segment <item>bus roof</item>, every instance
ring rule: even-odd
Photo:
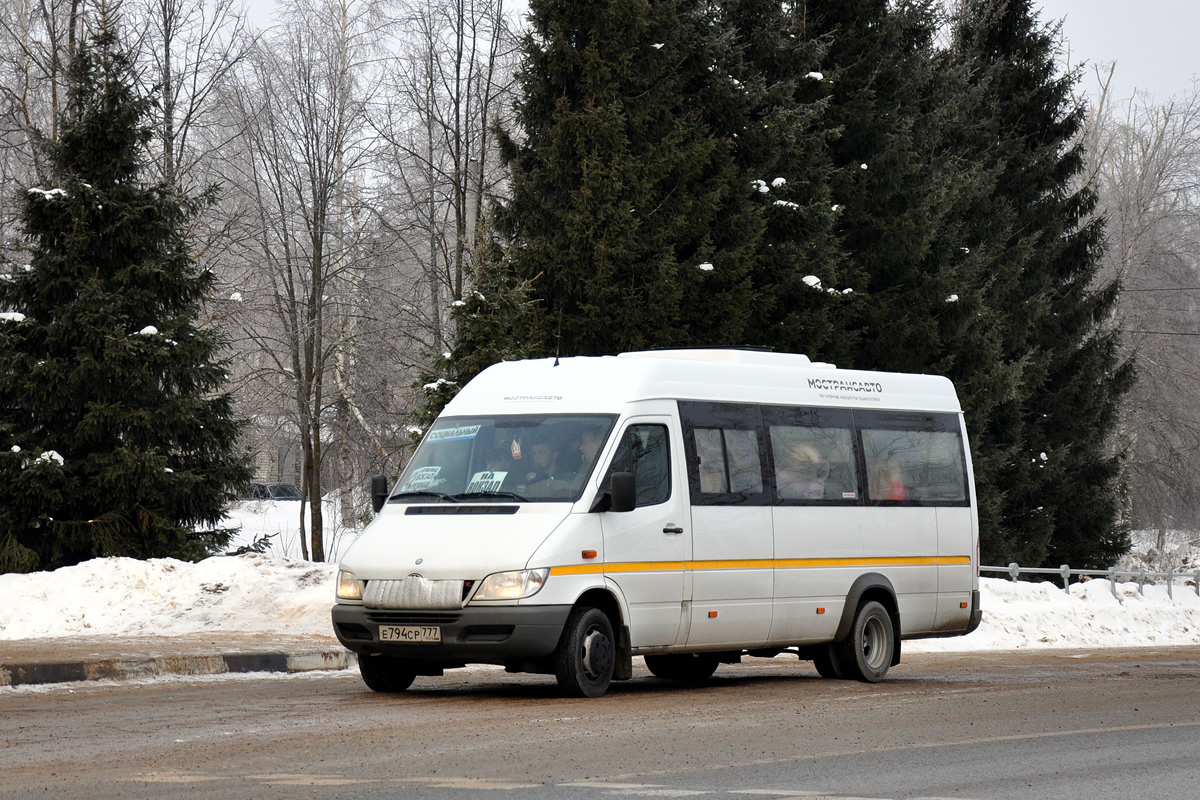
[[[743,402],[796,406],[830,406],[850,408],[960,412],[961,408],[952,383],[946,377],[938,376],[836,369],[833,365],[813,362],[804,355],[739,349],[685,349],[631,352],[613,356],[526,360],[497,363],[480,373],[448,405],[443,413],[452,416],[565,413],[619,413],[627,402],[655,399]]]

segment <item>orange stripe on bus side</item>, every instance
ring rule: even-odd
[[[883,557],[849,558],[713,560],[678,562],[630,562],[618,563],[556,566],[551,569],[551,575],[603,574],[638,572],[706,571],[710,570],[845,567],[970,565],[970,556],[927,556],[923,557]]]

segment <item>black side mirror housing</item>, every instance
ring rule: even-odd
[[[385,475],[379,474],[372,477],[371,482],[371,495],[373,510],[377,515],[387,501],[389,494],[388,480]]]
[[[610,479],[610,493],[611,501],[609,510],[615,512],[627,512],[636,509],[636,488],[635,475],[630,472],[614,472]]]

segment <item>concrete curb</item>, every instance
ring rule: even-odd
[[[343,649],[322,649],[290,652],[239,652],[197,655],[176,655],[145,658],[103,658],[92,660],[42,661],[27,663],[0,663],[0,686],[15,686],[109,679],[126,679],[171,675],[209,675],[229,673],[271,672],[286,673],[344,669],[358,664],[355,655]]]

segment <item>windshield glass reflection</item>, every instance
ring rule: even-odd
[[[526,415],[516,416],[442,418],[436,421],[406,468],[389,502],[477,502],[500,501],[559,502],[577,500],[594,468],[597,456],[613,425],[614,415]]]

